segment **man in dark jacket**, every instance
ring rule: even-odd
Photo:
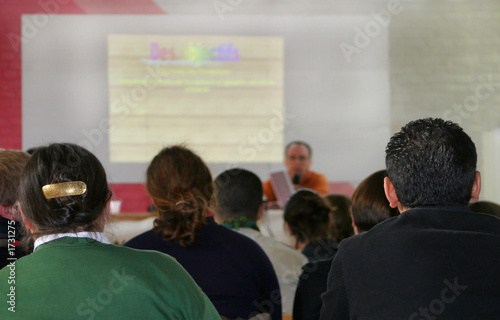
[[[386,163],[388,176],[384,181],[385,192],[391,206],[399,208],[400,215],[382,222],[368,232],[342,241],[330,271],[326,293],[322,297],[321,320],[337,319],[407,319],[412,320],[431,319],[497,319],[500,313],[500,230],[500,219],[489,215],[471,212],[466,204],[477,200],[480,192],[481,176],[476,170],[477,155],[474,144],[468,135],[456,124],[439,119],[426,118],[409,123],[391,138],[386,149]]]

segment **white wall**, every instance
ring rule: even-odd
[[[298,16],[282,17],[260,16],[229,16],[221,23],[217,16],[129,16],[55,15],[47,26],[23,46],[23,148],[59,141],[79,143],[91,149],[104,164],[113,183],[143,183],[146,163],[115,164],[109,162],[107,130],[108,108],[107,83],[107,34],[216,34],[283,36],[285,44],[285,143],[298,139],[310,142],[313,149],[313,169],[324,173],[331,181],[359,181],[372,172],[383,168],[384,147],[389,137],[389,85],[387,29],[382,27],[370,15],[340,16]],[[264,180],[272,170],[283,167],[280,163],[229,163],[209,164],[215,175],[231,166],[241,166],[254,171]],[[259,141],[259,147],[267,148],[265,141]],[[341,50],[342,43],[352,51]],[[247,133],[259,137],[259,131]],[[362,45],[358,45],[358,38],[364,38]],[[368,31],[372,36],[361,35]]]

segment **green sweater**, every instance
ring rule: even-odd
[[[219,315],[210,301],[180,264],[172,257],[158,252],[137,250],[103,243],[87,238],[72,238],[66,237],[51,241],[38,247],[33,254],[24,257],[0,270],[0,320],[13,319],[65,319],[159,319],[220,320]]]

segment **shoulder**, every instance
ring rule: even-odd
[[[322,178],[326,179],[326,175],[323,174],[315,171],[310,170],[310,172],[311,176],[319,179],[324,179]]]
[[[153,242],[160,238],[157,233],[155,233],[153,229],[151,229],[140,234],[127,241],[124,245],[124,246],[128,247],[141,249],[142,248],[150,248]]]
[[[229,244],[232,246],[239,246],[252,247],[252,248],[256,247],[260,249],[260,247],[256,238],[260,237],[259,235],[255,235],[244,228],[238,231],[232,230],[224,226],[219,225],[215,224],[216,225],[211,225],[209,229],[209,233],[216,235],[217,237],[221,237],[224,242]]]
[[[310,170],[307,174],[307,179],[318,184],[328,184],[328,180],[326,176],[326,175],[319,173],[315,171]]]
[[[334,257],[330,257],[330,258],[322,260],[316,260],[308,263],[302,267],[303,272],[304,274],[321,276],[326,278],[330,270]]]
[[[265,252],[269,254],[270,252],[275,253],[280,253],[287,254],[288,258],[293,259],[293,258],[303,260],[307,258],[299,251],[273,238],[266,236],[259,232],[254,230],[249,229],[252,231],[245,231],[241,233],[248,235],[254,240],[263,248]]]
[[[184,269],[174,257],[156,250],[148,250],[136,249],[128,247],[112,245],[108,245],[110,246],[109,250],[114,252],[109,255],[116,255],[116,261],[122,261],[129,268],[138,270],[142,272],[147,268],[151,272],[156,272],[162,273],[166,270],[169,270],[170,278],[174,280],[176,276],[180,276],[184,277],[186,273]]]

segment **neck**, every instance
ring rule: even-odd
[[[306,245],[306,243],[302,242],[296,241],[294,247],[296,249],[299,251],[302,251]]]

